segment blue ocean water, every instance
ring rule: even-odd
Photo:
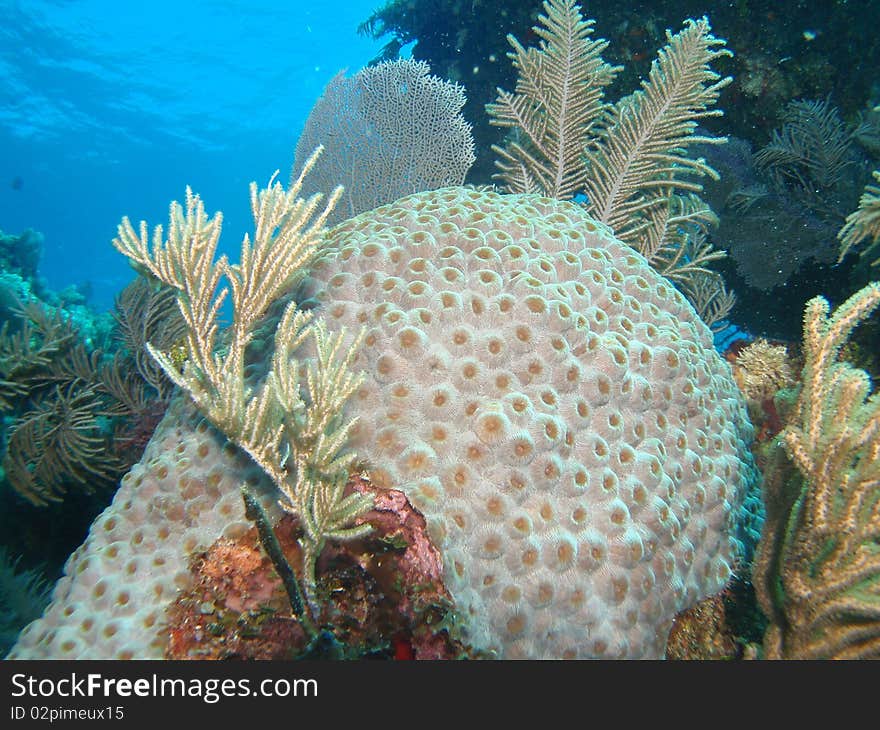
[[[278,0],[153,0],[141,3],[112,0],[0,0],[0,230],[15,235],[32,226],[46,237],[39,271],[53,290],[89,283],[93,306],[109,309],[114,296],[133,276],[127,262],[110,244],[121,216],[165,225],[170,200],[183,200],[186,184],[201,194],[208,210],[224,212],[223,248],[236,255],[243,233],[250,229],[248,186],[252,179],[264,184],[277,169],[286,183],[301,126],[327,81],[343,67],[355,72],[378,53],[380,42],[357,35],[357,25],[375,9],[376,0],[350,0],[332,5]]]

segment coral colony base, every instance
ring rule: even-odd
[[[465,188],[448,188],[407,197],[356,217],[330,231],[328,246],[299,293],[317,300],[329,331],[368,329],[352,367],[367,376],[346,407],[346,415],[359,417],[350,441],[378,488],[400,490],[424,516],[454,605],[442,628],[475,653],[503,658],[662,658],[674,614],[722,588],[740,551],[749,518],[742,508],[756,474],[748,448],[753,432],[729,367],[713,350],[711,334],[682,296],[640,256],[574,204],[532,195],[502,195]],[[46,614],[23,631],[11,658],[160,658],[168,655],[170,607],[193,583],[190,559],[222,538],[236,539],[249,529],[239,489],[246,481],[276,523],[278,493],[258,468],[197,415],[183,394],[175,400],[138,465],[126,476],[113,502],[95,522],[86,541],[71,557]]]

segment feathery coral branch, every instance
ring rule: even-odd
[[[875,266],[880,266],[880,224],[880,186],[874,185],[867,185],[860,199],[857,210],[850,214],[838,234],[838,239],[840,243],[838,262],[842,261],[851,248],[859,244],[864,240],[870,238],[871,240],[867,247],[861,252],[861,256],[872,255],[868,252],[875,252],[879,255],[870,265]],[[874,180],[880,182],[880,171],[873,171]]]
[[[709,65],[719,57],[733,55],[711,33],[707,18],[687,21],[682,31],[669,37],[640,90],[612,105],[604,100],[605,89],[620,69],[604,62],[601,55],[608,42],[591,39],[593,20],[585,20],[574,0],[545,0],[545,12],[533,29],[540,39],[538,47],[526,48],[511,36],[507,37],[513,49],[508,55],[519,75],[514,93],[499,89],[496,102],[486,106],[493,125],[511,129],[504,146],[494,146],[499,178],[508,192],[539,194],[564,199],[585,194],[585,207],[595,218],[611,226],[616,236],[643,254],[657,270],[675,280],[706,319],[718,321],[733,307],[733,295],[724,288],[722,278],[705,265],[726,254],[711,247],[703,232],[714,216],[696,197],[701,176],[717,177],[717,173],[701,158],[688,157],[688,149],[697,143],[717,144],[727,139],[696,133],[698,121],[723,113],[713,107],[722,88],[732,80],[716,74]]]
[[[591,172],[586,185],[588,208],[595,217],[611,226],[617,236],[630,243],[628,232],[641,215],[635,215],[653,201],[661,205],[667,200],[669,191],[698,192],[702,187],[689,176],[718,176],[704,160],[688,158],[686,151],[689,146],[701,143],[721,143],[727,139],[694,134],[699,119],[723,114],[720,110],[711,108],[723,87],[732,81],[729,77],[722,78],[709,67],[719,56],[732,55],[724,46],[724,41],[713,37],[707,18],[696,21],[688,19],[683,30],[674,36],[667,31],[668,45],[661,49],[642,88],[615,105],[601,139],[587,154]]]
[[[584,189],[588,172],[584,157],[584,146],[597,134],[595,129],[609,105],[603,99],[604,88],[611,83],[620,68],[609,65],[600,57],[608,41],[591,39],[594,21],[584,19],[574,0],[552,0],[543,3],[546,15],[540,15],[534,30],[541,40],[538,48],[525,48],[511,35],[507,38],[514,50],[507,54],[520,74],[513,94],[498,88],[498,100],[486,106],[493,125],[517,129],[520,134],[503,147],[495,146],[491,148],[502,158],[495,163],[501,172],[495,176],[503,180],[509,192],[534,192],[566,200]]]

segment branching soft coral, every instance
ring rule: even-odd
[[[282,492],[281,506],[298,517],[304,528],[303,549],[307,592],[314,593],[314,564],[326,540],[346,540],[368,533],[370,526],[353,524],[373,503],[363,494],[343,494],[354,454],[343,450],[352,422],[342,420],[341,407],[361,382],[349,369],[360,340],[347,352],[341,352],[344,333],[329,335],[322,323],[290,301],[276,330],[271,372],[256,389],[246,381],[245,352],[269,307],[303,275],[324,240],[325,223],[343,191],[338,187],[321,208],[322,194],[301,198],[303,183],[322,150],[319,146],[287,191],[273,179],[265,190],[251,184],[251,207],[255,225],[254,237],[244,236],[239,264],[231,264],[225,256],[215,257],[223,221],[220,214],[209,217],[200,198],[187,188],[186,205],[172,204],[167,239],[161,226],[155,227],[151,245],[146,222],[136,231],[124,217],[113,245],[143,272],[177,291],[178,305],[186,323],[186,356],[182,364],[168,352],[148,343],[146,347],[167,375],[192,398],[207,419],[254,459]],[[305,364],[305,384],[300,382],[300,367],[293,354],[308,337],[316,340],[317,356]],[[218,314],[227,295],[232,299],[233,321],[220,348]]]
[[[590,215],[611,227],[616,236],[643,254],[655,269],[677,282],[709,323],[722,319],[733,306],[733,295],[725,289],[720,276],[708,267],[725,252],[713,249],[705,235],[708,226],[718,221],[697,195],[702,177],[719,177],[703,157],[688,155],[689,147],[722,143],[727,139],[696,132],[701,120],[723,114],[714,107],[720,92],[732,79],[718,75],[710,65],[721,57],[731,55],[723,41],[712,35],[708,19],[688,20],[678,34],[667,33],[667,44],[661,49],[640,89],[612,104],[603,96],[620,68],[608,64],[600,57],[608,42],[591,38],[593,21],[585,20],[574,0],[547,0],[534,31],[540,39],[539,46],[526,48],[509,35],[513,51],[509,54],[519,75],[514,93],[499,89],[497,101],[486,106],[493,125],[511,129],[504,146],[496,146],[498,178],[509,193],[534,193],[565,199],[584,197],[583,203]]]
[[[776,469],[765,481],[766,522],[753,572],[757,597],[770,622],[763,646],[770,658],[880,658],[880,439],[880,394],[872,392],[869,375],[838,357],[853,328],[880,305],[880,282],[861,289],[830,314],[830,304],[821,296],[807,303],[804,319],[805,365],[795,415],[780,436],[802,479],[786,479],[784,469]]]

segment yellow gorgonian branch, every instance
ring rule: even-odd
[[[804,365],[801,388],[794,416],[780,436],[802,479],[798,482],[771,480],[765,483],[766,522],[754,568],[754,583],[762,608],[771,620],[764,643],[769,658],[880,658],[880,394],[872,392],[869,374],[838,358],[854,327],[880,305],[880,283],[875,282],[858,291],[831,314],[829,302],[820,296],[807,303],[804,321]]]
[[[343,404],[362,382],[349,370],[363,334],[344,352],[345,331],[329,337],[325,325],[290,301],[275,332],[275,352],[270,373],[256,390],[245,381],[245,351],[268,308],[306,271],[323,241],[326,221],[343,191],[338,187],[321,208],[322,194],[300,198],[303,182],[322,150],[318,147],[288,191],[273,177],[265,190],[250,184],[254,234],[244,236],[239,264],[231,264],[226,256],[215,257],[222,226],[222,214],[209,217],[200,198],[187,188],[185,206],[172,202],[167,238],[159,225],[150,237],[144,221],[137,232],[124,217],[113,243],[142,272],[174,288],[187,327],[185,360],[147,344],[150,353],[174,382],[188,392],[207,419],[253,458],[282,492],[281,506],[298,517],[304,529],[303,543],[307,592],[314,594],[314,563],[327,539],[345,540],[365,534],[371,527],[352,523],[373,504],[364,494],[342,495],[354,454],[344,450],[353,422],[342,419]],[[294,353],[309,336],[315,339],[317,355],[305,364],[306,382],[301,384]],[[229,296],[234,316],[222,347],[218,347],[218,313]]]

